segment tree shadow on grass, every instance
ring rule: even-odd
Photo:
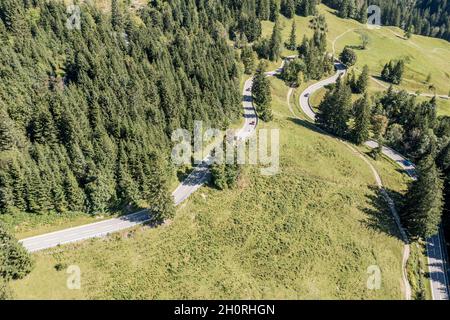
[[[369,207],[361,207],[360,209],[368,215],[368,219],[364,222],[366,225],[374,230],[387,234],[396,238],[401,241],[403,241],[403,239],[397,225],[386,198],[383,194],[381,189],[375,186],[369,187],[372,192],[366,195],[369,202]],[[393,201],[398,212],[402,205],[403,194],[390,189],[384,189]]]
[[[297,118],[296,118],[291,117],[287,119],[291,121],[294,123],[310,130],[319,134],[326,136],[343,141],[350,144],[352,143],[351,141],[347,139],[349,137],[340,137],[332,134],[324,130],[317,125],[313,123],[312,122]]]
[[[316,125],[308,121],[301,119],[291,117],[287,119],[298,125],[300,125],[306,128],[322,135],[333,136],[328,133],[320,128]]]
[[[366,195],[369,201],[370,207],[360,207],[360,209],[368,215],[368,219],[364,222],[368,227],[392,236],[403,242],[403,239],[397,225],[392,212],[391,212],[388,201],[383,193],[383,189],[395,203],[395,207],[398,213],[403,203],[404,196],[400,193],[394,190],[386,188],[381,189],[376,186],[371,186],[369,187],[372,192]],[[328,133],[317,126],[308,121],[292,117],[288,119],[293,122],[317,133],[339,139],[342,139]]]

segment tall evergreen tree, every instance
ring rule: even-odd
[[[257,112],[259,117],[264,121],[271,121],[273,117],[271,109],[271,102],[272,100],[270,88],[270,83],[265,75],[266,69],[266,65],[264,62],[260,62],[253,80],[252,93]]]
[[[401,215],[402,220],[408,231],[414,237],[426,238],[436,234],[441,220],[443,205],[443,182],[440,176],[440,172],[437,168],[432,155],[429,155],[420,161],[416,169],[418,173],[418,178],[410,186],[406,198],[406,202]]]
[[[120,7],[119,0],[111,0],[111,22],[114,30],[118,31],[122,29],[124,24],[123,19],[123,15]]]
[[[147,199],[149,206],[150,213],[156,222],[162,222],[168,219],[172,219],[175,215],[175,209],[173,195],[169,192],[167,179],[162,160],[157,154],[151,154],[149,157],[154,160],[151,168],[149,168],[149,173],[151,177],[150,183],[148,187],[149,191]]]
[[[348,131],[348,127],[347,123],[350,117],[351,99],[351,91],[350,87],[339,79],[333,88],[327,92],[323,100],[320,104],[318,113],[316,119],[317,123],[326,130],[338,136],[345,137]]]
[[[250,46],[246,46],[242,49],[241,54],[241,59],[244,65],[244,71],[246,74],[250,74],[254,73],[256,60],[255,55],[253,50]]]
[[[363,97],[359,99],[355,102],[353,107],[355,115],[354,119],[355,123],[354,127],[352,131],[352,139],[355,143],[359,145],[367,141],[369,137],[370,131],[370,124],[371,112],[368,95],[367,96],[367,92]]]
[[[282,47],[282,41],[281,32],[278,20],[274,25],[273,29],[269,44],[269,59],[272,61],[276,61],[280,58]]]
[[[364,93],[366,90],[368,86],[369,76],[369,69],[367,65],[366,64],[363,68],[362,72],[355,84],[355,92],[358,93]]]
[[[296,27],[295,18],[292,23],[291,32],[289,37],[288,44],[287,48],[290,50],[296,50],[297,45],[296,42]]]

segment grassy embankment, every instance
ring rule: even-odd
[[[261,127],[280,129],[280,174],[270,177],[262,176],[257,168],[247,167],[235,190],[219,191],[205,186],[178,208],[176,217],[170,224],[154,229],[142,227],[120,233],[104,239],[97,239],[53,249],[35,254],[36,268],[27,279],[12,283],[18,298],[272,298],[401,299],[401,245],[388,211],[376,209],[380,202],[373,187],[374,179],[367,165],[334,139],[316,132],[306,123],[292,119],[286,106],[287,89],[279,79],[272,79],[275,121]],[[82,273],[82,290],[68,290],[66,286],[67,273],[54,269],[57,263],[64,265],[79,265]],[[382,271],[382,284],[380,290],[368,290],[366,284],[368,278],[367,267],[377,265]],[[402,176],[392,168],[392,175]]]
[[[171,224],[155,229],[139,228],[114,235],[106,239],[92,240],[35,254],[36,268],[29,277],[12,285],[18,298],[298,298],[385,298],[401,299],[401,247],[390,215],[377,196],[372,175],[366,165],[335,140],[315,132],[305,123],[291,119],[286,107],[285,100],[287,89],[279,80],[272,80],[275,121],[262,126],[281,129],[281,173],[273,177],[262,177],[256,168],[247,168],[236,190],[219,191],[204,187],[177,210],[177,216]],[[64,265],[79,265],[82,272],[82,290],[68,290],[66,286],[67,274],[54,268],[57,263]],[[367,269],[371,265],[378,265],[382,271],[382,288],[375,291],[366,289]],[[404,189],[404,176],[387,164],[384,169],[396,192]]]

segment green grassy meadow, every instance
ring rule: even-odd
[[[368,64],[372,76],[379,77],[384,64],[393,59],[405,59],[406,64],[404,80],[400,86],[395,86],[399,89],[405,89],[412,92],[416,92],[433,94],[434,92],[429,85],[433,85],[436,89],[436,93],[442,95],[448,95],[450,90],[450,43],[445,40],[414,35],[409,40],[405,40],[401,29],[394,27],[381,27],[381,29],[369,29],[364,25],[354,20],[337,18],[333,10],[322,4],[317,7],[320,13],[325,15],[328,26],[327,36],[328,40],[328,51],[338,55],[346,45],[353,46],[358,56],[358,60],[355,67],[356,71],[361,70],[364,65]],[[310,17],[302,17],[296,16],[297,35],[297,43],[300,43],[305,34],[310,38],[313,32],[309,27]],[[280,15],[280,24],[282,28],[283,41],[287,41],[290,33],[292,21]],[[439,99],[439,115],[450,115],[450,100]],[[381,84],[371,80],[369,90],[372,92],[384,90],[389,84],[381,82]],[[263,37],[269,37],[272,31],[273,22],[263,21]],[[362,32],[369,37],[369,43],[366,50],[359,49]],[[285,49],[282,54],[289,55],[296,53]],[[427,82],[427,75],[431,75],[431,80]]]
[[[384,210],[377,210],[378,200],[371,171],[363,161],[335,139],[314,131],[307,122],[295,120],[291,117],[286,104],[287,87],[279,79],[272,79],[274,121],[260,127],[280,129],[280,174],[273,176],[262,176],[256,167],[246,167],[236,189],[220,191],[205,186],[179,207],[174,220],[158,228],[141,227],[115,234],[104,239],[95,239],[76,244],[66,245],[35,254],[36,269],[23,280],[13,282],[12,286],[17,298],[110,299],[201,299],[253,299],[402,299],[401,268],[402,243],[398,239],[389,213]],[[66,284],[68,274],[55,269],[55,264],[80,266],[81,272],[81,290],[68,290]],[[379,290],[367,290],[367,267],[378,265],[382,272],[382,284]],[[402,174],[396,175],[395,167],[385,167],[388,174],[401,180]]]

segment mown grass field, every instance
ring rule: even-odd
[[[60,247],[35,254],[36,268],[26,279],[11,284],[18,298],[110,299],[219,298],[241,299],[245,298],[316,299],[402,299],[401,268],[402,243],[397,238],[395,228],[387,212],[377,209],[377,194],[373,187],[374,179],[367,165],[336,140],[316,132],[305,122],[292,119],[286,105],[287,89],[279,79],[272,79],[275,121],[261,127],[280,129],[280,173],[275,176],[262,176],[256,167],[247,167],[236,189],[222,192],[205,186],[178,208],[176,218],[166,225],[153,229],[142,227],[108,237]],[[66,284],[68,274],[54,268],[59,263],[64,266],[77,265],[81,270],[81,290],[68,290]],[[367,268],[373,265],[379,266],[382,272],[381,289],[369,290],[366,285],[368,277]]]
[[[328,26],[327,36],[328,40],[328,51],[338,55],[346,45],[353,46],[358,56],[358,60],[355,68],[360,71],[364,65],[368,64],[372,76],[379,77],[384,64],[393,59],[405,59],[406,65],[404,80],[401,85],[395,86],[412,92],[435,93],[429,86],[434,85],[437,94],[448,95],[450,90],[450,43],[444,40],[414,35],[408,41],[403,38],[404,33],[401,29],[393,27],[383,27],[379,29],[371,30],[364,25],[354,20],[338,18],[331,9],[322,4],[318,6],[320,13],[325,15]],[[313,31],[309,28],[310,17],[296,17],[297,35],[297,42],[301,43],[304,34],[311,37]],[[283,41],[287,41],[290,33],[292,21],[280,15],[280,22],[282,29]],[[450,101],[439,99],[439,115],[450,115]],[[371,92],[385,90],[389,84],[381,82],[380,84],[372,80],[369,88]],[[272,31],[273,22],[263,21],[263,37],[269,37]],[[366,33],[370,41],[366,50],[362,50],[358,48],[361,44],[361,33]],[[285,49],[282,54],[289,55],[296,53]],[[431,75],[431,80],[427,82],[427,75]]]

